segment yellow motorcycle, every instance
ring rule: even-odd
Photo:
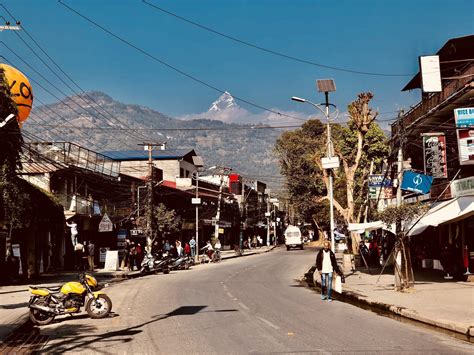
[[[39,325],[46,325],[52,322],[56,316],[61,315],[79,313],[82,306],[84,306],[87,313],[91,318],[98,319],[103,318],[108,316],[112,309],[112,301],[104,292],[99,291],[100,287],[96,279],[92,276],[85,273],[79,274],[79,282],[68,282],[61,286],[55,287],[41,287],[30,286],[29,290],[32,295],[28,305],[30,309],[30,318],[33,323]]]

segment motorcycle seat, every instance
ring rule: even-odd
[[[62,286],[49,286],[51,287],[43,286],[29,286],[30,288],[34,290],[41,289],[45,289],[52,292],[56,292],[60,291],[60,290]]]

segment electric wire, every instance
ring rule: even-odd
[[[109,35],[154,61],[157,62],[189,79],[215,91],[224,94],[226,90],[221,89],[216,86],[188,73],[148,52],[113,32],[102,25],[83,14],[60,0],[58,1],[61,5]],[[239,96],[232,96],[237,100],[252,106],[268,112],[273,113],[279,116],[282,116],[297,120],[306,121],[306,119],[292,116],[266,107]]]
[[[278,51],[266,48],[243,40],[238,38],[213,29],[209,27],[188,19],[145,0],[142,0],[143,3],[161,12],[171,16],[219,36],[249,47],[277,56],[301,63],[332,70],[355,74],[372,76],[395,77],[406,77],[416,75],[412,73],[401,74],[393,73],[380,73],[348,69],[339,67],[331,66],[305,59],[300,58]]]
[[[18,37],[43,64],[57,77],[73,92],[88,105],[101,115],[107,119],[95,106],[91,105],[69,85],[47,64],[19,34],[15,32]],[[97,104],[97,102],[74,81],[57,63],[29,33],[23,25],[22,29],[35,44],[72,83],[82,91],[84,95],[88,97],[88,99]],[[104,108],[99,105],[113,120],[123,126],[127,126],[115,117],[109,112]],[[132,135],[130,134],[132,138],[137,139],[144,139],[150,142],[150,137],[139,133],[139,135]],[[8,9],[4,5],[0,3],[0,6],[16,21],[16,19]],[[81,106],[84,110],[90,114],[91,113]],[[78,104],[73,99],[72,101]]]

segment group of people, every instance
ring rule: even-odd
[[[95,265],[95,246],[92,241],[86,241],[80,242],[78,237],[79,233],[78,230],[78,226],[74,219],[71,219],[70,222],[66,221],[66,225],[70,228],[71,238],[71,242],[73,247],[74,253],[74,266],[75,270],[85,271],[84,270],[94,271]]]
[[[252,236],[254,237],[248,237],[246,241],[245,239],[243,242],[243,247],[244,249],[259,248],[263,246],[263,240],[260,236],[256,235]]]
[[[176,240],[174,244],[169,242],[169,240],[165,240],[161,249],[162,253],[167,253],[174,257],[180,257],[186,255],[193,257],[196,255],[196,242],[193,236],[190,241],[183,244],[180,240]],[[156,247],[158,244],[156,242]]]
[[[121,264],[122,269],[128,268],[128,270],[132,271],[136,268],[139,269],[144,257],[144,249],[140,243],[136,243],[127,239],[125,239],[124,254],[122,260],[122,266]]]
[[[94,262],[95,252],[95,246],[92,241],[85,241],[82,243],[78,242],[74,245],[75,267],[76,270],[83,271],[85,270],[94,271],[95,266]]]

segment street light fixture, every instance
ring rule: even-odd
[[[329,112],[329,106],[335,106],[329,103],[329,92],[333,92],[337,90],[334,81],[331,79],[324,79],[322,80],[317,80],[317,87],[319,92],[324,92],[325,96],[325,111],[318,105],[306,99],[294,96],[290,99],[294,101],[302,103],[308,103],[323,113],[327,120],[327,157],[321,159],[322,165],[323,168],[328,170],[329,180],[329,187],[330,213],[330,231],[331,249],[334,253],[335,248],[334,241],[334,210],[333,187],[333,181],[332,168],[339,168],[339,160],[337,156],[333,156],[333,149],[331,137],[330,119]]]

